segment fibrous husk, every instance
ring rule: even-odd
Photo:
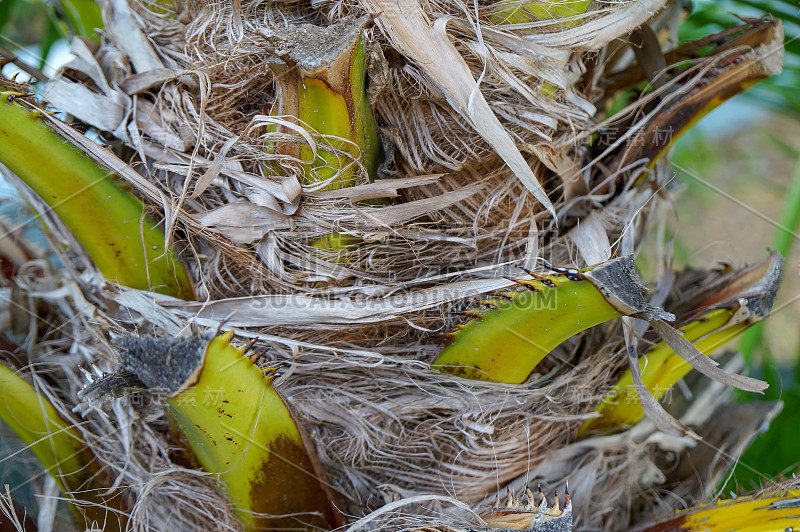
[[[489,22],[496,6],[443,2],[330,1],[308,2],[176,2],[171,6],[110,0],[103,5],[107,25],[98,51],[74,41],[75,58],[44,92],[48,101],[115,138],[117,153],[97,145],[48,115],[45,120],[121,176],[164,222],[170,241],[182,250],[197,285],[197,303],[117,286],[98,277],[77,245],[57,248],[67,270],[34,278],[24,288],[31,300],[54,306],[75,342],[60,339],[52,346],[64,354],[54,365],[69,384],[64,394],[73,401],[80,380],[76,365],[94,363],[110,371],[118,365],[107,331],[177,336],[194,327],[217,327],[224,319],[240,340],[255,338],[281,370],[275,384],[313,434],[320,459],[338,493],[338,506],[356,518],[393,503],[382,524],[423,527],[432,517],[456,525],[436,512],[482,502],[512,480],[544,464],[557,463],[583,421],[627,362],[619,323],[597,327],[561,345],[522,386],[469,381],[431,370],[428,364],[439,350],[435,335],[454,324],[456,313],[486,294],[514,285],[502,276],[537,266],[539,256],[556,265],[583,267],[635,249],[672,175],[657,164],[642,182],[636,182],[650,161],[634,161],[609,173],[602,163],[631,136],[621,138],[587,165],[586,139],[600,128],[593,91],[609,44],[657,16],[666,0],[600,2],[566,26],[551,20],[505,27]],[[333,191],[302,177],[302,163],[274,149],[278,143],[294,142],[337,152],[329,140],[290,117],[270,115],[276,90],[262,31],[301,22],[319,25],[371,14],[377,22],[365,30],[371,49],[371,98],[384,146],[383,179],[370,183],[362,167],[355,186]],[[158,404],[142,407],[119,399],[88,411],[93,444],[138,502],[131,519],[135,529],[162,529],[176,511],[187,529],[205,521],[236,529],[235,520],[213,483],[169,454],[168,431]],[[590,443],[594,470],[619,470],[650,451],[620,437],[606,454],[602,440]],[[311,245],[330,233],[348,234],[360,242],[333,253]],[[574,505],[577,519],[609,504],[592,498],[584,480]],[[700,58],[684,72],[682,82],[696,85],[719,58]],[[647,459],[627,471],[635,492],[654,470]],[[621,114],[628,118],[671,89],[668,84]],[[413,9],[413,27],[400,28],[397,8]],[[60,242],[71,242],[67,232],[45,214]],[[608,496],[619,502],[631,494],[620,488]],[[417,41],[407,32],[421,28],[427,33]],[[341,159],[359,167],[351,155],[339,150]],[[645,108],[642,124],[655,115]],[[431,54],[434,44],[447,53]]]

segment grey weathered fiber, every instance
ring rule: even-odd
[[[208,340],[199,336],[170,338],[158,338],[150,336],[127,336],[112,339],[112,343],[120,349],[120,355],[124,368],[136,375],[147,388],[160,391],[173,396],[186,386],[191,385],[191,381],[203,364]]]
[[[647,291],[647,287],[642,283],[635,268],[633,255],[627,255],[601,264],[583,274],[602,294],[607,301],[623,314],[648,321],[658,319],[669,321],[673,321],[675,316],[658,307],[648,304],[642,295]]]

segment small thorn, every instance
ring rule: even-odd
[[[267,351],[266,350],[262,350],[260,351],[256,351],[252,353],[247,355],[248,359],[254,362],[255,362],[261,357],[266,355]]]
[[[531,276],[536,280],[545,285],[552,288],[557,286],[555,284],[549,276],[543,274],[539,274],[531,271]]]
[[[575,281],[580,281],[586,278],[585,277],[582,272],[577,269],[573,268],[561,267],[557,267],[545,262],[545,267],[551,271],[556,273],[560,275],[566,276],[568,280]]]
[[[516,279],[505,276],[503,277],[508,280],[524,287],[535,292],[538,292],[540,287],[539,288],[540,281],[536,281],[523,279]]]
[[[514,301],[514,299],[513,295],[508,292],[492,292],[489,294],[493,296],[496,298],[503,300],[510,301]]]
[[[499,307],[502,303],[500,300],[496,299],[485,299],[478,302],[483,306],[485,306],[490,308],[494,310],[495,309],[499,308]]]
[[[526,509],[526,510],[531,511],[535,508],[535,501],[534,496],[532,492],[529,487],[526,487],[526,495],[528,499],[528,503]]]
[[[228,315],[221,319],[220,323],[218,325],[217,330],[215,336],[219,336],[222,331],[222,329],[227,323],[227,322],[231,320],[235,313],[235,311],[228,314]]]
[[[104,374],[99,368],[96,364],[92,363],[92,368],[96,376],[97,375],[99,377],[103,377]]]
[[[258,340],[258,338],[256,337],[246,343],[241,347],[242,351],[243,354],[247,354],[250,349],[255,345]]]
[[[536,280],[544,284],[549,287],[555,287],[555,283],[552,281],[550,276],[543,274],[538,273],[533,271],[526,268],[520,268],[526,273],[532,277]],[[549,263],[546,265],[549,266]]]
[[[264,370],[263,369],[262,374],[268,383],[273,383],[272,382],[281,375],[278,371],[278,368],[268,368]]]
[[[553,507],[545,512],[549,515],[557,516],[562,514],[562,512],[560,508],[560,503],[558,497],[557,491],[556,490],[555,494]]]
[[[538,281],[542,282],[548,286],[555,286],[555,285],[549,275],[546,275],[542,273],[538,273],[532,270],[525,268],[520,267],[520,269]],[[545,266],[547,269],[555,271],[549,262],[545,262]]]
[[[459,337],[459,331],[455,331],[453,332],[449,332],[433,333],[431,336],[432,341],[436,343],[441,345],[448,346],[455,342]]]
[[[510,487],[507,487],[507,497],[505,502],[505,506],[506,508],[510,508],[514,506],[514,499],[512,493],[511,495]]]
[[[80,366],[78,368],[82,373],[86,379],[89,383],[93,383],[94,381],[94,376],[88,371],[84,368]]]
[[[548,507],[546,498],[541,488],[541,487],[540,483],[538,486],[539,506],[538,508],[540,513],[544,513],[546,512]]]

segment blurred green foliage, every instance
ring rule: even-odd
[[[795,366],[781,367],[776,364],[767,344],[764,340],[764,323],[759,323],[744,334],[739,347],[750,369],[751,375],[766,380],[771,385],[763,397],[744,393],[736,395],[739,401],[781,399],[784,403],[783,410],[772,423],[768,431],[757,438],[742,456],[731,477],[722,488],[723,493],[750,491],[781,476],[789,476],[797,471],[800,463],[800,448],[796,442],[796,431],[800,424],[800,353],[795,353]],[[740,23],[738,16],[755,17],[768,13],[782,20],[785,34],[784,73],[761,82],[740,96],[784,113],[789,112],[800,115],[800,42],[800,8],[795,0],[695,0],[691,14],[682,26],[679,34],[681,42],[689,41]],[[781,217],[770,246],[787,257],[795,244],[797,230],[800,220],[800,158],[795,150],[777,133],[772,140],[777,147],[798,160],[798,165],[787,193]],[[722,149],[715,146],[699,132],[695,131],[677,147],[672,161],[693,167],[701,175],[711,175],[720,158],[726,156]],[[686,182],[691,195],[709,193],[705,187],[695,186],[690,178]]]
[[[747,467],[737,467],[731,477],[723,488],[724,492],[738,492],[754,489],[781,476],[788,476],[799,471],[800,459],[800,448],[796,440],[797,429],[800,425],[800,353],[795,353],[795,367],[781,367],[774,362],[774,357],[765,342],[763,324],[759,323],[744,334],[739,347],[751,370],[751,374],[767,381],[770,385],[763,397],[740,394],[740,400],[780,400],[784,402],[783,410],[773,421],[768,430],[754,441],[741,457],[740,462]],[[800,157],[797,157],[797,165],[772,245],[786,257],[797,240],[795,235],[800,224]],[[760,365],[755,364],[756,354],[760,355]]]
[[[782,110],[790,110],[800,115],[800,38],[800,9],[796,0],[694,0],[691,13],[680,29],[679,37],[681,42],[691,41],[740,23],[739,17],[756,17],[769,13],[783,21],[785,38],[784,43],[786,53],[784,61],[784,71],[781,75],[765,80],[746,92],[747,97],[757,99],[763,104],[767,104]]]
[[[93,0],[58,0],[50,2],[39,0],[0,0],[0,45],[11,50],[33,44],[38,44],[40,56],[38,68],[42,69],[53,45],[60,39],[68,39],[75,35],[100,42],[95,30],[103,28],[103,23],[100,8]]]

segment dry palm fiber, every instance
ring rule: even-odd
[[[45,93],[50,102],[118,138],[123,159],[142,161],[126,170],[109,152],[84,145],[114,166],[135,191],[151,203],[188,259],[202,304],[181,302],[100,282],[76,245],[62,254],[69,267],[62,275],[45,275],[24,288],[33,300],[52,304],[74,337],[32,349],[72,354],[39,361],[63,375],[65,402],[72,403],[79,380],[75,365],[95,360],[106,370],[115,366],[104,331],[183,335],[189,322],[213,328],[227,315],[240,338],[258,337],[272,360],[283,364],[277,384],[314,433],[318,452],[348,512],[355,516],[402,496],[447,495],[474,505],[566,444],[625,361],[620,355],[608,360],[622,342],[617,325],[595,328],[561,347],[524,386],[462,381],[426,367],[439,348],[431,334],[453,325],[450,312],[472,304],[478,296],[513,285],[500,277],[545,256],[553,264],[583,266],[609,258],[611,251],[634,251],[670,176],[657,165],[642,184],[634,185],[647,160],[616,169],[586,162],[585,140],[599,128],[591,95],[612,51],[608,44],[649,20],[655,28],[668,22],[670,12],[654,18],[667,2],[618,2],[595,5],[571,24],[540,22],[505,27],[491,22],[495,8],[453,3],[403,4],[421,11],[432,23],[429,39],[445,39],[463,60],[469,80],[455,68],[448,79],[416,59],[427,41],[411,42],[392,29],[390,11],[366,32],[374,58],[370,89],[387,159],[382,180],[369,184],[363,170],[356,186],[334,191],[303,183],[298,162],[273,149],[280,142],[331,144],[329,140],[295,123],[293,136],[274,131],[278,119],[266,113],[276,94],[260,29],[304,22],[322,25],[381,11],[387,3],[176,3],[173,9],[114,0],[105,5],[107,28],[98,51],[76,40],[67,72],[87,81],[81,86],[62,76]],[[166,518],[157,507],[176,507],[188,527],[204,520],[187,510],[198,499],[206,512],[227,510],[210,487],[205,497],[172,489],[165,478],[199,487],[196,474],[172,464],[159,410],[117,406],[84,427],[104,456],[138,504],[133,527],[163,529]],[[526,189],[523,176],[506,162],[524,159],[554,204],[558,223]],[[331,231],[353,235],[362,242],[332,254],[310,244]],[[696,84],[721,58],[698,59],[683,75],[684,87]],[[516,148],[509,150],[483,129],[485,112],[491,113]],[[656,112],[644,107],[670,85],[621,113],[645,124]],[[128,446],[96,435],[113,431],[103,421],[128,434]],[[366,196],[393,200],[381,205],[355,203]],[[70,239],[53,221],[61,242]],[[589,63],[597,74],[583,76]],[[625,58],[612,60],[621,70]]]

